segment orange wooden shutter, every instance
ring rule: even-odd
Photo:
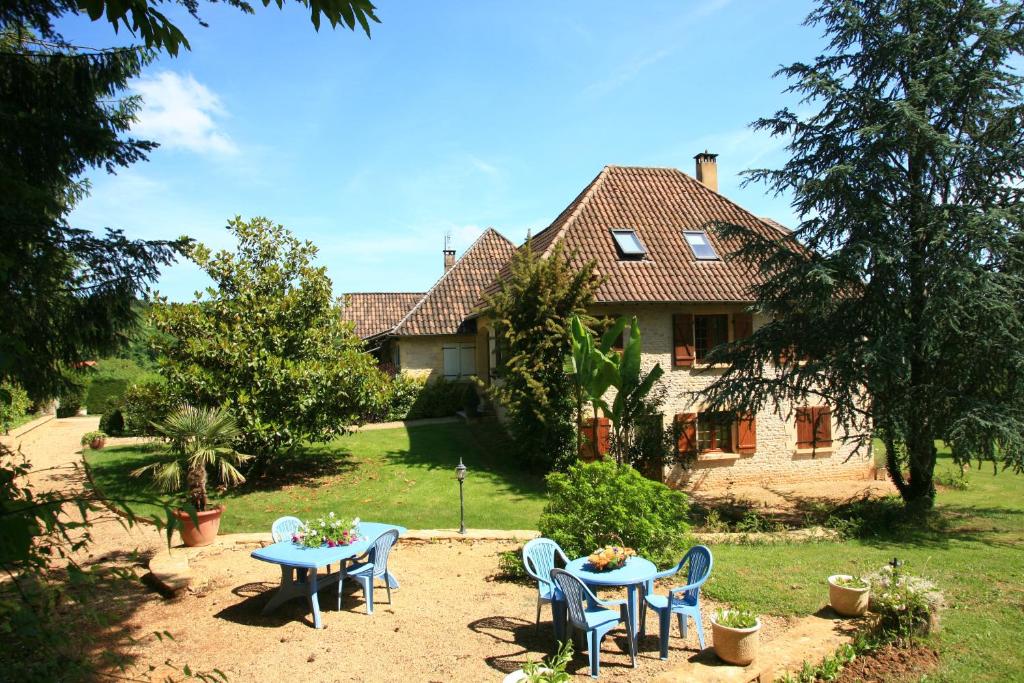
[[[674,314],[673,319],[673,365],[677,367],[692,367],[695,355],[693,336],[693,314]]]
[[[693,413],[680,413],[675,415],[676,430],[678,434],[677,449],[679,454],[695,453],[697,449],[697,414]]]
[[[756,420],[752,414],[746,414],[740,418],[737,424],[737,449],[740,454],[754,454],[756,451]]]
[[[831,447],[832,443],[831,426],[831,414],[830,407],[826,406],[813,408],[814,420],[814,446],[817,448],[824,448]]]
[[[734,315],[734,340],[743,339],[752,335],[753,331],[753,325],[752,314],[748,313],[739,313]]]
[[[798,448],[810,448],[814,446],[814,409],[806,407],[801,407],[796,409],[797,445]]]

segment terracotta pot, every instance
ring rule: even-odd
[[[837,584],[836,580],[853,578],[848,575],[833,575],[828,578],[830,606],[841,616],[854,617],[862,616],[868,611],[870,592],[870,586],[861,588],[845,587]]]
[[[94,450],[102,449],[105,445],[106,439],[104,438],[95,438],[90,441],[90,448]]]
[[[754,627],[743,629],[733,628],[719,624],[712,618],[712,630],[713,634],[712,643],[714,651],[719,658],[728,663],[740,666],[747,666],[757,658],[759,647],[759,633],[761,626],[759,618]]]
[[[220,505],[215,508],[196,513],[199,524],[197,528],[189,514],[182,510],[174,510],[173,514],[181,524],[179,531],[184,544],[190,547],[203,546],[211,544],[219,531],[220,519],[225,509],[225,505]]]

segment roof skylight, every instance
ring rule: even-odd
[[[702,231],[684,231],[684,237],[698,260],[719,260],[719,257],[708,239],[706,232]]]
[[[642,259],[646,254],[646,249],[640,240],[635,230],[629,229],[613,229],[611,231],[621,256],[626,259]]]

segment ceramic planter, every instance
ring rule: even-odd
[[[174,510],[173,515],[181,522],[180,533],[183,542],[186,546],[193,547],[209,545],[213,542],[219,530],[220,520],[226,506],[221,505],[214,508],[196,513],[199,522],[198,526],[194,524],[192,519],[188,513],[182,510]]]
[[[828,578],[830,604],[835,611],[842,616],[851,617],[857,617],[862,616],[867,612],[869,604],[870,586],[859,588],[842,586],[837,584],[837,580],[852,579],[850,575],[833,575]]]
[[[746,666],[757,658],[759,647],[759,633],[761,626],[759,618],[754,627],[743,629],[728,627],[718,623],[712,617],[712,642],[714,651],[719,658],[730,664],[741,666]]]
[[[94,450],[102,449],[105,445],[106,439],[101,437],[99,438],[95,438],[90,441],[90,448]]]

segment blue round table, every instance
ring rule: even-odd
[[[624,565],[617,569],[606,571],[599,571],[591,565],[587,557],[575,559],[567,564],[566,570],[578,577],[586,584],[591,587],[626,587],[628,592],[627,607],[633,632],[637,633],[639,606],[638,589],[652,580],[657,571],[656,566],[648,560],[637,556],[628,558]]]

